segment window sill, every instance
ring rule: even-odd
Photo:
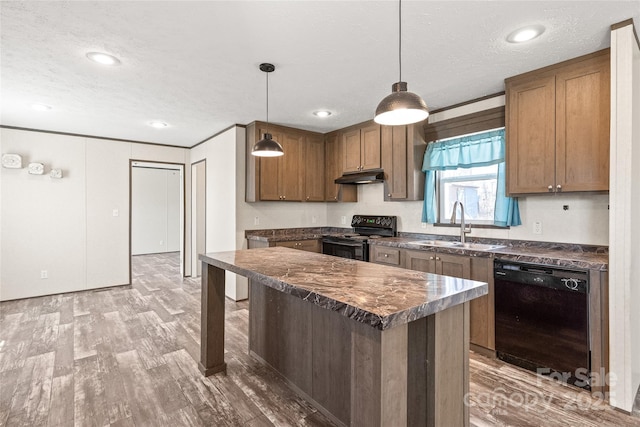
[[[505,227],[488,224],[482,224],[466,223],[466,225],[471,225],[472,228],[491,229],[497,229],[501,230],[510,229],[510,226],[503,226]],[[446,223],[434,223],[433,225],[436,227],[447,227],[460,228],[460,224],[458,223],[454,224]]]

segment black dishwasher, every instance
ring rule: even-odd
[[[495,295],[495,337],[497,357],[502,360],[542,374],[548,375],[579,387],[590,389],[589,298],[589,285],[587,272],[569,270],[552,267],[513,262],[496,259],[494,263]]]

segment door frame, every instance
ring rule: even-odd
[[[203,232],[204,240],[204,253],[206,253],[206,237],[207,223],[206,219],[207,213],[207,187],[206,158],[201,159],[201,160],[191,163],[191,193],[190,197],[191,207],[190,230],[190,240],[191,246],[190,250],[191,256],[191,277],[200,277],[198,274],[198,258],[197,248],[197,244],[196,233],[198,233],[197,226],[197,221],[193,221],[196,214],[195,206],[197,199],[197,193],[195,198],[193,193],[198,189],[194,182],[197,182],[194,168],[200,164],[204,164],[204,228]]]
[[[132,171],[136,163],[155,165],[159,166],[163,165],[178,166],[178,168],[164,168],[177,170],[181,171],[180,178],[182,190],[180,197],[181,198],[180,209],[181,210],[180,217],[182,222],[180,266],[182,277],[185,277],[186,243],[186,194],[185,163],[161,161],[137,159],[129,159],[129,209],[128,226],[129,230],[128,249],[129,273],[129,284],[132,285],[132,202],[133,198],[132,189]],[[157,168],[162,170],[161,166]]]

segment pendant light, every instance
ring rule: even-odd
[[[251,155],[262,157],[273,157],[282,156],[284,153],[282,147],[276,140],[272,139],[272,135],[268,132],[269,118],[269,86],[268,75],[275,70],[275,65],[267,63],[262,63],[259,67],[261,71],[265,72],[266,76],[266,124],[267,132],[265,132],[263,138],[254,144]]]
[[[400,77],[398,82],[392,85],[392,93],[383,99],[379,104],[376,110],[374,120],[377,123],[384,125],[407,125],[425,120],[429,114],[426,104],[419,95],[407,91],[407,83],[402,81],[402,61],[401,57],[402,45],[402,23],[401,0],[399,0],[399,73]]]

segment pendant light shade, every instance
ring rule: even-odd
[[[262,139],[255,144],[252,150],[252,155],[256,156],[265,157],[275,157],[284,155],[282,146],[276,141],[272,139],[272,135],[269,133],[265,133]]]
[[[376,110],[374,121],[383,125],[403,125],[415,123],[425,120],[429,114],[426,104],[421,97],[414,93],[407,91],[407,82],[397,82],[392,85],[392,93],[383,99],[379,104]]]
[[[374,120],[377,123],[384,125],[405,125],[419,122],[425,120],[429,114],[427,106],[423,99],[418,95],[407,90],[407,83],[402,80],[402,61],[401,57],[402,49],[402,25],[401,0],[399,0],[399,48],[398,53],[400,77],[398,82],[392,85],[392,93],[383,99],[379,104],[376,110]]]
[[[266,101],[267,107],[266,122],[267,132],[264,134],[262,139],[255,143],[252,149],[252,155],[262,157],[273,157],[282,156],[284,153],[282,146],[277,141],[272,138],[272,136],[268,131],[269,119],[268,110],[269,112],[268,81],[268,75],[275,70],[274,64],[264,63],[259,66],[261,71],[265,72],[266,76]]]

